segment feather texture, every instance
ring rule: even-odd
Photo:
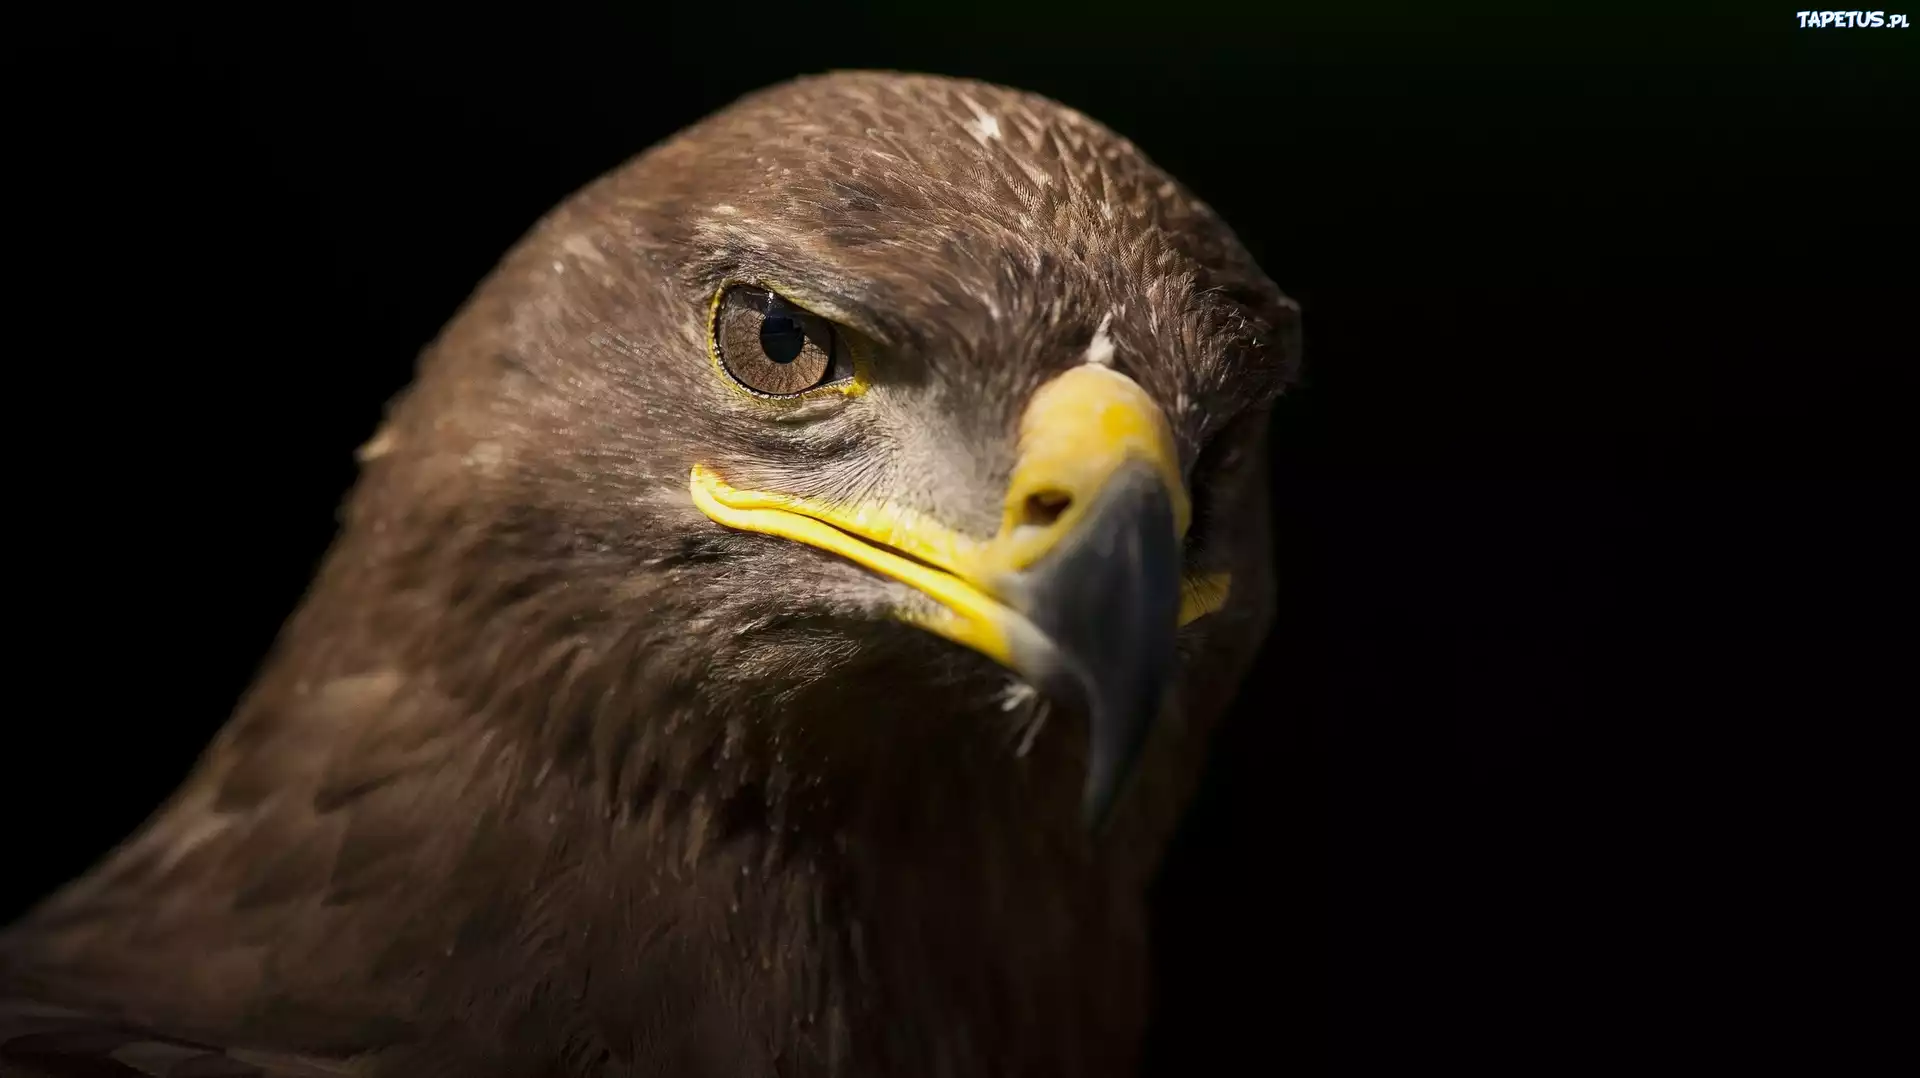
[[[177,794],[129,841],[0,936],[0,997],[0,1050],[6,1075],[727,1076],[1111,1076],[1130,1069],[1146,1007],[1145,885],[1197,774],[1207,733],[1248,663],[1269,615],[1263,415],[1297,363],[1295,311],[1208,208],[1115,134],[1066,107],[1002,87],[922,76],[846,72],[757,93],[622,166],[550,213],[502,262],[421,358],[419,375],[366,446],[338,540],[246,698]],[[886,496],[958,528],[991,531],[1010,464],[1018,409],[1036,385],[1092,353],[1137,380],[1167,412],[1209,524],[1186,552],[1191,566],[1234,574],[1228,606],[1182,633],[1173,719],[1155,733],[1139,783],[1100,842],[1078,827],[1082,719],[1033,704],[1009,737],[1004,671],[886,614],[915,595],[817,549],[717,528],[688,503],[685,477],[696,462],[793,494]],[[716,288],[751,278],[860,333],[881,375],[861,401],[775,411],[728,389],[706,358],[703,315]]]

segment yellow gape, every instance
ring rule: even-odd
[[[1145,465],[1163,481],[1172,506],[1176,538],[1183,538],[1191,520],[1191,504],[1183,484],[1170,428],[1162,412],[1133,380],[1107,367],[1083,364],[1062,374],[1037,390],[1021,420],[1018,456],[1005,501],[999,534],[985,540],[957,532],[923,514],[882,500],[836,503],[734,487],[704,465],[694,466],[690,484],[693,501],[709,517],[726,527],[775,535],[834,552],[877,573],[912,586],[940,604],[940,613],[902,612],[902,618],[1012,666],[1011,639],[1036,633],[1027,618],[1007,604],[1019,574],[1035,565],[1079,529],[1109,483],[1130,464]],[[1183,626],[1223,606],[1230,590],[1227,573],[1188,575],[1182,581],[1179,623]]]

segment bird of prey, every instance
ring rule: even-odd
[[[1271,612],[1265,421],[1297,367],[1298,313],[1211,209],[1115,132],[1060,104],[1009,88],[941,77],[858,72],[811,76],[750,95],[593,182],[536,223],[435,339],[368,444],[334,544],[247,694],[175,795],[124,844],[0,935],[0,1074],[572,1078],[576,1076],[1114,1076],[1136,1071],[1148,1001],[1145,888],[1198,775],[1207,735],[1250,667]]]

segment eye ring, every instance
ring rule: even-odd
[[[708,347],[715,366],[734,388],[761,399],[794,400],[836,391],[853,395],[862,389],[848,335],[842,327],[802,307],[769,288],[757,284],[729,283],[716,291],[709,314]]]

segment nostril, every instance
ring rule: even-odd
[[[1072,504],[1072,496],[1063,491],[1048,489],[1032,493],[1024,500],[1022,525],[1046,527],[1055,523]]]

